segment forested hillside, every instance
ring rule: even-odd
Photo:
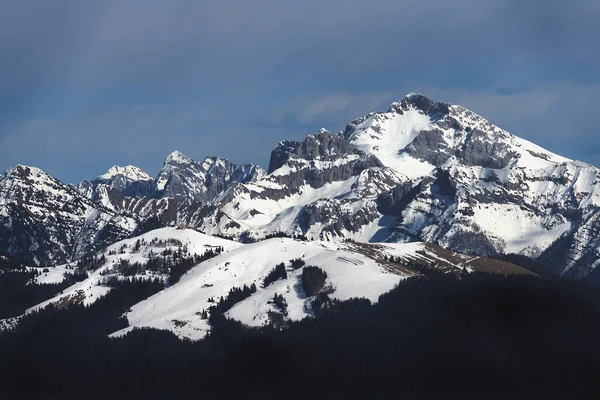
[[[333,301],[322,295],[315,317],[296,322],[289,321],[283,326],[250,329],[219,314],[211,314],[212,334],[198,342],[183,341],[166,332],[147,329],[134,331],[122,338],[109,339],[106,335],[127,323],[119,317],[131,305],[160,288],[159,282],[126,282],[87,308],[80,305],[65,309],[51,307],[23,318],[16,331],[0,335],[0,385],[5,395],[17,393],[28,398],[66,398],[76,394],[91,398],[159,398],[324,398],[366,398],[370,396],[414,399],[431,398],[595,398],[599,395],[600,351],[597,342],[600,335],[600,292],[598,287],[581,282],[516,275],[507,277],[475,273],[458,277],[431,272],[427,277],[407,279],[373,305],[367,300]]]

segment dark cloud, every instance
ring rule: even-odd
[[[168,151],[177,148],[196,157],[216,153],[242,161],[254,160],[265,164],[270,148],[283,138],[300,138],[317,126],[340,130],[350,119],[378,108],[410,91],[419,90],[448,101],[466,104],[498,124],[540,144],[571,153],[565,155],[597,163],[593,127],[586,116],[595,112],[594,98],[599,94],[596,68],[600,61],[595,38],[600,36],[598,2],[588,0],[535,2],[486,0],[430,1],[346,0],[287,2],[276,1],[108,0],[99,2],[22,0],[3,5],[0,23],[0,170],[18,161],[40,165],[71,181],[101,172],[113,163],[133,162],[154,172]],[[563,129],[570,129],[593,144],[584,148],[559,146],[557,141]],[[67,172],[68,163],[88,166]],[[93,149],[93,156],[82,154],[81,149]]]

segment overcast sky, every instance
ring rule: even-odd
[[[600,5],[598,0],[545,1],[507,0],[367,0],[253,0],[105,0],[101,1],[61,0],[0,0],[0,171],[18,163],[37,166],[71,184],[101,174],[114,164],[134,164],[156,175],[166,155],[177,149],[197,160],[211,154],[230,158],[235,162],[255,162],[267,167],[270,152],[281,139],[301,139],[321,127],[338,132],[351,120],[374,110],[386,110],[390,103],[415,90],[434,99],[464,105],[503,128],[562,155],[600,165],[600,134],[595,120],[599,113]]]

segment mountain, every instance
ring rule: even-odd
[[[304,242],[287,238],[273,238],[264,241],[239,246],[201,264],[182,277],[178,283],[135,305],[126,315],[130,326],[122,331],[116,332],[114,336],[123,335],[135,328],[146,327],[169,330],[181,337],[197,340],[210,331],[211,325],[202,315],[203,310],[209,310],[213,299],[225,298],[232,289],[255,285],[258,290],[234,305],[225,313],[226,317],[239,321],[246,325],[257,327],[273,323],[279,319],[296,321],[314,315],[313,302],[316,296],[307,294],[304,289],[303,278],[305,269],[317,267],[326,274],[323,290],[331,299],[346,300],[353,298],[366,298],[375,304],[380,295],[389,291],[402,280],[419,274],[417,266],[433,266],[440,271],[459,273],[463,271],[485,271],[507,274],[531,274],[530,272],[512,264],[446,252],[439,248],[421,243],[399,244],[370,244],[350,243],[338,244],[320,241]],[[265,278],[279,265],[285,265],[286,276],[265,286]],[[279,309],[273,300],[279,294],[285,304],[284,310]],[[390,256],[397,258],[396,262],[387,261]]]
[[[504,274],[533,274],[523,268],[502,261],[453,253],[432,245],[421,243],[407,243],[371,244],[355,242],[302,241],[289,238],[272,238],[256,243],[244,244],[207,235],[190,229],[160,228],[134,238],[123,240],[112,245],[77,264],[66,264],[43,270],[34,280],[38,283],[60,283],[74,267],[84,274],[84,280],[65,289],[55,296],[28,309],[28,313],[50,305],[91,304],[112,290],[114,282],[139,278],[146,280],[160,279],[167,285],[165,289],[132,307],[126,315],[130,327],[113,334],[120,337],[135,328],[146,327],[169,330],[179,336],[196,340],[206,336],[211,326],[204,312],[235,289],[254,286],[256,291],[231,307],[224,315],[250,326],[260,326],[270,323],[278,317],[283,321],[300,319],[313,315],[312,304],[316,297],[305,292],[303,281],[306,268],[319,267],[326,275],[322,288],[330,298],[342,300],[363,296],[375,303],[380,295],[392,289],[399,281],[408,277],[421,275],[421,271],[431,269],[444,273],[460,274],[481,271]],[[285,270],[285,276],[264,286],[265,279],[279,263]],[[277,293],[286,304],[285,311],[279,310],[272,301]],[[0,321],[0,326],[10,327],[18,322],[19,318]],[[188,266],[175,279],[173,273],[182,265]]]
[[[87,197],[93,201],[99,202],[106,207],[116,210],[124,208],[124,201],[125,197],[144,197],[151,198],[157,193],[156,184],[153,178],[148,174],[142,170],[134,166],[113,166],[104,174],[92,180],[84,180],[78,185],[78,189]]]
[[[106,173],[91,180],[83,180],[77,188],[63,183],[38,168],[18,165],[4,172],[0,177],[0,252],[5,252],[32,265],[51,265],[75,260],[96,249],[104,247],[121,239],[162,226],[178,222],[178,211],[198,202],[209,201],[223,190],[231,182],[250,182],[265,174],[261,168],[252,164],[236,165],[223,158],[208,157],[201,163],[192,160],[178,152],[173,152],[166,160],[163,168],[156,179],[135,166],[113,166]]]
[[[138,225],[133,217],[119,214],[85,197],[73,186],[64,184],[38,168],[18,165],[4,172],[0,177],[0,236],[2,245],[0,251],[5,252],[16,258],[35,265],[51,265],[66,259],[76,259],[101,246],[130,236]]]
[[[374,156],[360,150],[340,136],[322,130],[317,134],[311,135],[301,142],[283,141],[272,151],[268,175],[250,184],[236,183],[231,185],[197,218],[193,214],[188,221],[190,225],[202,227],[206,232],[230,235],[247,235],[251,237],[260,237],[280,231],[289,234],[302,234],[318,239],[351,237],[358,240],[369,241],[377,238],[376,234],[380,229],[381,215],[377,209],[376,198],[381,193],[403,184],[407,179],[384,165]]]
[[[79,185],[82,202],[111,216],[137,221],[137,228],[123,230],[120,234],[145,231],[176,223],[247,242],[280,232],[321,240],[351,239],[363,242],[424,242],[468,254],[494,257],[509,253],[521,254],[538,260],[554,273],[595,278],[600,253],[600,171],[596,167],[562,157],[509,133],[461,106],[437,102],[419,94],[410,94],[381,112],[373,112],[352,121],[338,134],[323,129],[301,141],[281,141],[272,152],[267,173],[253,164],[237,165],[223,158],[207,157],[200,163],[176,151],[168,155],[156,179],[135,167],[113,167],[105,174]],[[36,259],[65,261],[83,253],[87,247],[76,244],[76,250],[62,251],[48,257],[52,246],[41,246]],[[72,237],[55,234],[53,240],[39,227],[39,242],[58,240],[61,248],[70,249]],[[3,246],[2,250],[25,254],[32,243],[23,237],[19,245]],[[2,194],[4,207],[12,207],[15,198]],[[1,229],[8,236],[13,228],[6,222]],[[84,213],[69,218],[81,225]],[[48,189],[40,184],[34,191],[44,193]],[[90,248],[97,244],[95,238],[88,238]],[[27,217],[40,224],[34,214]],[[122,236],[110,234],[111,239]]]
[[[595,268],[597,262],[595,254],[600,243],[589,233],[598,229],[597,223],[600,188],[598,184],[599,170],[593,166],[558,156],[499,128],[463,107],[434,102],[421,95],[410,95],[398,103],[393,103],[387,113],[376,113],[352,122],[343,132],[345,138],[367,152],[376,155],[388,165],[412,178],[414,183],[409,194],[399,197],[399,202],[392,202],[394,214],[399,217],[389,240],[411,240],[415,238],[457,250],[476,254],[521,253],[553,265],[559,273],[587,274],[579,268]]]
[[[158,192],[156,182],[148,173],[135,166],[113,166],[104,174],[94,179],[81,181],[77,188],[85,197],[114,211],[134,216],[140,223],[137,230],[145,231],[177,221],[177,213],[178,203],[176,199],[158,197]]]
[[[211,201],[233,182],[239,182],[246,183],[251,182],[263,176],[264,172],[260,166],[249,164],[236,165],[227,159],[218,157],[206,157],[203,162],[196,162],[178,151],[174,151],[165,160],[162,168],[156,178],[152,178],[149,174],[134,166],[113,166],[104,174],[92,180],[84,180],[78,185],[78,189],[89,199],[114,210],[127,210],[146,218],[150,213],[144,211],[144,207],[153,206],[154,210],[160,214],[157,209],[164,211],[163,207],[157,206],[157,202],[151,200],[166,199],[175,199],[180,206]]]
[[[505,131],[463,107],[433,101],[419,94],[412,94],[390,106],[387,112],[371,113],[353,121],[338,135],[322,130],[301,142],[284,141],[272,152],[268,175],[250,184],[233,184],[218,198],[213,206],[196,214],[202,218],[190,219],[190,223],[212,233],[257,237],[278,231],[318,238],[397,242],[424,241],[466,253],[493,256],[504,253],[520,253],[540,260],[549,265],[554,272],[579,276],[587,275],[599,262],[596,255],[600,248],[598,239],[599,171],[596,167],[559,156]]]
[[[183,202],[192,203],[211,201],[227,187],[231,182],[238,182],[247,183],[263,176],[264,172],[258,165],[249,164],[237,165],[224,158],[216,157],[206,157],[203,162],[197,162],[179,152],[175,151],[167,157],[156,180],[159,196],[179,199]]]

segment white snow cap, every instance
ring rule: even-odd
[[[165,162],[177,162],[182,163],[191,161],[193,160],[182,153],[176,150],[169,154],[166,159]]]
[[[5,175],[9,175],[13,174],[19,170],[20,169],[29,169],[31,173],[36,174],[43,174],[48,175],[46,172],[37,167],[30,166],[21,164],[18,164],[12,167],[11,167],[5,171]]]
[[[121,175],[132,180],[138,181],[139,180],[154,180],[149,174],[137,167],[131,165],[123,166],[125,167],[115,165],[108,170],[105,174],[99,176],[98,178],[107,180],[113,178],[114,176]]]

